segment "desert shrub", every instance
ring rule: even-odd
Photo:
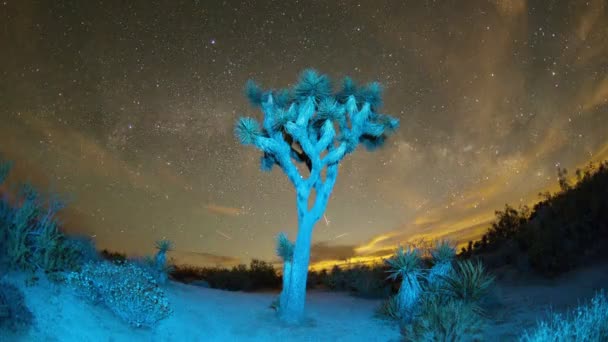
[[[357,266],[346,271],[348,284],[347,285],[352,294],[358,297],[367,298],[385,298],[390,295],[391,288],[391,284],[386,281],[386,269],[379,267]]]
[[[175,268],[173,262],[168,262],[166,253],[171,250],[173,250],[173,242],[166,239],[155,241],[155,246],[158,251],[154,256],[147,256],[130,259],[130,261],[136,264],[150,274],[156,280],[158,284],[164,284],[168,281],[169,275]],[[115,259],[110,255],[105,256],[114,262],[121,263],[121,254],[118,253]],[[126,261],[126,254],[125,256],[124,255]]]
[[[25,304],[23,293],[16,286],[2,281],[0,284],[0,329],[4,329],[15,332],[25,329],[31,325],[34,319],[32,314]]]
[[[87,236],[75,235],[64,235],[64,244],[65,248],[71,250],[73,254],[74,268],[73,270],[78,270],[80,267],[88,262],[96,261],[100,260],[100,255],[96,249],[95,242],[91,238]]]
[[[483,321],[471,306],[464,302],[447,296],[443,296],[435,294],[424,294],[421,298],[411,323],[402,323],[400,326],[402,335],[405,341],[470,341],[479,340],[481,334],[483,330]]]
[[[389,320],[393,320],[397,321],[397,320],[401,319],[401,314],[399,308],[397,296],[393,295],[383,300],[379,307],[375,310],[375,316],[379,318]]]
[[[171,278],[177,281],[184,283],[190,283],[194,281],[203,280],[205,279],[204,272],[205,268],[199,266],[189,265],[175,265],[170,274]]]
[[[98,262],[85,264],[80,272],[73,272],[69,274],[67,280],[76,290],[79,295],[95,303],[102,303],[121,319],[130,324],[137,327],[152,327],[159,321],[170,315],[171,311],[167,298],[154,277],[136,264],[127,262],[121,264],[106,262]]]
[[[317,288],[321,285],[323,285],[323,281],[326,276],[327,278],[327,271],[322,269],[319,273],[319,271],[309,271],[307,278],[307,289],[313,289]]]
[[[426,287],[435,288],[439,287],[443,285],[442,276],[449,274],[452,270],[452,265],[455,254],[455,248],[452,242],[445,240],[436,242],[436,247],[432,250],[430,252],[432,259],[432,265],[426,277]]]
[[[20,184],[16,193],[16,200],[11,201],[7,195],[0,199],[0,259],[9,269],[37,271],[41,270],[49,273],[73,270],[77,270],[83,261],[83,249],[62,233],[59,228],[61,223],[57,217],[57,213],[65,207],[65,203],[57,194],[53,193],[43,196],[30,183]],[[4,179],[1,174],[6,173],[5,163],[0,162],[0,178]]]
[[[422,292],[421,280],[423,273],[421,266],[420,253],[418,249],[408,247],[407,251],[400,245],[393,257],[385,261],[389,267],[389,279],[396,279],[401,278],[401,283],[397,297],[398,301],[399,309],[400,314],[403,320],[408,321],[412,319],[416,305]]]
[[[224,267],[200,267],[189,265],[176,266],[171,272],[171,276],[174,280],[189,283],[196,280],[205,280],[211,288],[233,291],[252,291],[264,289],[280,289],[281,278],[277,271],[271,263],[259,260],[253,259],[249,266],[242,264],[236,265],[229,269]]]
[[[478,260],[475,264],[468,259],[463,261],[457,261],[453,270],[445,276],[439,276],[443,280],[443,284],[440,289],[441,293],[450,297],[471,305],[475,309],[480,310],[477,304],[488,292],[494,281],[494,277],[486,273],[482,263]]]
[[[112,251],[106,250],[108,249],[103,249],[100,253],[100,257],[105,260],[113,262],[117,262],[119,263],[127,261],[127,255],[124,253]]]
[[[256,259],[252,259],[250,263],[249,268],[249,275],[251,279],[253,289],[267,289],[280,287],[281,279],[273,265],[268,262]]]
[[[348,288],[347,284],[348,284],[346,273],[338,265],[334,265],[331,270],[327,275],[322,284],[327,288],[331,290],[340,291],[346,291]]]
[[[544,342],[548,341],[557,342],[567,342],[571,341],[580,342],[595,342],[608,341],[608,299],[603,291],[595,295],[587,305],[582,305],[570,312],[565,314],[554,313],[548,320],[539,322],[536,328],[526,332],[520,337],[520,341],[529,342]]]
[[[167,263],[159,264],[156,258],[150,256],[146,256],[141,258],[134,258],[128,259],[128,262],[134,263],[145,271],[156,280],[159,285],[165,284],[168,280],[169,274],[173,271],[174,267],[173,263]],[[112,262],[119,264],[124,263],[117,260]]]

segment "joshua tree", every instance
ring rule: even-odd
[[[252,104],[261,108],[264,115],[262,128],[254,118],[241,117],[236,123],[235,133],[241,143],[254,146],[262,151],[261,169],[268,172],[276,164],[284,171],[296,190],[298,232],[294,249],[291,282],[285,301],[280,303],[281,318],[286,322],[295,323],[301,321],[304,314],[307,274],[310,256],[310,248],[313,228],[323,214],[337,178],[339,162],[348,154],[354,152],[361,142],[370,150],[382,145],[387,137],[398,127],[399,121],[387,115],[376,113],[381,104],[381,87],[377,82],[361,87],[356,86],[349,77],[344,80],[342,90],[334,93],[328,77],[310,69],[303,72],[299,81],[292,89],[263,91],[252,81],[247,82],[247,94]],[[301,163],[307,167],[308,177],[303,176],[297,166]]]
[[[401,276],[402,280],[397,297],[397,303],[399,310],[400,317],[406,322],[410,321],[413,317],[413,309],[419,298],[422,291],[420,280],[422,273],[420,262],[419,250],[409,247],[406,252],[401,245],[397,250],[394,256],[386,261],[390,268],[389,272],[391,273],[388,278],[395,280]]]
[[[294,244],[287,238],[286,233],[280,233],[277,237],[277,247],[276,249],[278,257],[279,255],[283,261],[283,276],[282,274],[283,283],[279,303],[286,301],[286,297],[290,286],[293,257]]]
[[[455,256],[455,249],[446,239],[441,241],[437,241],[435,249],[430,252],[433,258],[433,264],[428,275],[428,285],[436,289],[441,282],[442,276],[446,276],[452,269],[452,262]]]
[[[166,264],[167,260],[166,253],[173,249],[173,243],[171,240],[163,239],[155,242],[155,246],[159,251],[156,253],[154,265],[159,275],[159,279],[158,279],[160,283],[165,283],[168,277],[167,273],[171,270],[171,267]]]

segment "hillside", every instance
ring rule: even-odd
[[[561,191],[555,194],[545,193],[540,195],[544,198],[531,208],[525,207],[516,208],[507,205],[504,210],[496,212],[496,220],[479,241],[469,242],[468,248],[463,248],[460,257],[480,257],[488,267],[493,268],[510,265],[525,273],[532,270],[545,276],[553,277],[583,265],[608,257],[608,251],[604,247],[608,242],[608,170],[608,161],[597,165],[591,164],[583,170],[576,170],[573,182],[569,182],[567,170],[558,169],[558,178]]]

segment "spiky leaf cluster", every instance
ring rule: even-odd
[[[286,164],[293,162],[306,163],[309,170],[316,165],[323,166],[338,162],[347,154],[353,152],[360,143],[370,150],[383,145],[388,135],[392,134],[399,124],[398,119],[376,112],[381,106],[381,86],[375,82],[359,87],[349,78],[344,79],[341,91],[334,92],[329,77],[307,68],[301,75],[298,82],[292,88],[276,90],[264,90],[253,81],[248,81],[246,85],[246,94],[252,105],[261,108],[265,116],[261,126],[254,118],[244,117],[240,118],[235,127],[235,134],[242,144],[253,145],[263,151],[260,164],[262,170],[270,171],[275,163],[286,171],[292,168]],[[325,160],[316,160],[321,154],[327,153]],[[297,181],[298,176],[290,176],[291,181]]]
[[[173,241],[167,239],[163,239],[155,242],[155,246],[161,253],[165,253],[168,251],[174,250],[173,249],[174,245]]]
[[[277,255],[283,259],[283,261],[290,262],[293,258],[294,248],[294,244],[290,241],[285,233],[282,232],[277,235],[277,242],[276,251]]]
[[[418,250],[408,247],[407,251],[401,246],[399,246],[395,254],[392,258],[385,260],[390,268],[387,272],[391,273],[390,274],[387,279],[393,279],[395,280],[400,277],[405,278],[410,275],[417,275],[421,273],[420,256]]]
[[[405,341],[452,341],[456,342],[475,341],[479,341],[483,330],[484,322],[471,306],[464,302],[448,297],[429,294],[422,296],[418,309],[411,323],[401,325],[401,333]]]
[[[473,304],[481,299],[488,291],[494,280],[494,276],[489,275],[480,261],[474,263],[469,260],[463,260],[457,262],[452,272],[440,277],[443,281],[444,285],[442,289],[445,293],[454,298]]]
[[[441,240],[436,242],[436,248],[430,252],[433,258],[435,264],[452,261],[456,254],[456,250],[449,241],[445,240]]]
[[[376,316],[382,319],[393,320],[398,321],[401,317],[401,313],[399,310],[399,305],[397,296],[393,295],[384,300],[381,304],[377,309],[375,313]]]
[[[235,130],[235,134],[239,140],[242,144],[247,145],[254,144],[257,137],[262,135],[258,122],[252,118],[240,118],[237,123]]]

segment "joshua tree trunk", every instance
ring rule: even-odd
[[[280,305],[281,307],[280,312],[281,318],[284,322],[291,323],[300,323],[304,317],[304,313],[306,294],[306,287],[310,254],[310,249],[312,230],[314,225],[314,221],[305,218],[299,223],[298,234],[294,249],[293,262],[290,274],[289,284],[284,293],[285,302],[281,301]]]

